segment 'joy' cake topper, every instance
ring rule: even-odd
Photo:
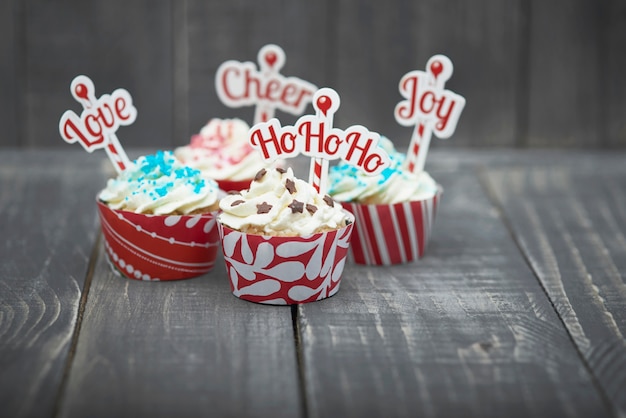
[[[443,55],[435,55],[428,60],[426,67],[427,72],[415,70],[404,75],[399,84],[400,92],[405,99],[396,106],[394,114],[396,121],[403,126],[415,126],[406,159],[406,169],[411,172],[417,172],[423,169],[432,133],[441,139],[450,137],[454,131],[461,113],[465,105],[465,98],[449,90],[444,89],[445,82],[452,76],[453,66],[449,58]]]
[[[299,118],[293,126],[281,126],[279,121],[275,118],[254,125],[248,133],[251,146],[258,150],[264,159],[271,162],[279,158],[290,158],[301,154],[312,157],[309,181],[319,193],[325,194],[328,172],[328,161],[339,158],[362,169],[366,174],[377,175],[390,165],[389,155],[378,144],[380,137],[378,133],[372,132],[363,126],[355,125],[343,130],[333,128],[333,117],[340,104],[340,100],[336,91],[330,88],[322,88],[313,95],[313,104],[317,115],[305,115]]]
[[[273,117],[275,108],[296,115],[302,114],[317,89],[315,85],[295,77],[285,77],[279,73],[285,62],[285,52],[277,45],[269,44],[260,49],[258,55],[259,71],[253,62],[242,62],[231,60],[222,63],[216,73],[215,83],[218,96],[225,105],[231,107],[238,107],[256,105],[254,120],[254,124],[267,121]]]
[[[131,96],[126,89],[117,89],[110,94],[104,94],[96,100],[94,84],[91,79],[83,75],[78,75],[71,83],[70,90],[74,98],[83,105],[83,110],[79,117],[73,110],[66,110],[59,121],[59,131],[64,140],[70,144],[78,141],[88,153],[98,149],[104,148],[118,173],[124,170],[131,163],[116,136],[116,132],[120,125],[126,126],[132,124],[136,120],[137,110],[133,105]]]

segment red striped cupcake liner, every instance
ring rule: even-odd
[[[148,215],[112,209],[98,199],[97,204],[108,259],[115,271],[130,279],[152,281],[185,279],[201,275],[211,270],[214,266],[219,244],[219,236],[216,224],[217,212],[198,215]]]
[[[366,205],[349,202],[342,202],[343,207],[355,215],[355,227],[351,237],[350,256],[355,263],[369,265],[388,265],[411,262],[422,257],[429,241],[438,206],[443,190],[439,186],[437,193],[431,198],[422,200],[391,204]]]
[[[286,237],[249,234],[234,230],[218,222],[218,227],[222,242],[222,249],[232,292],[238,298],[257,303],[277,305],[287,305],[312,302],[330,297],[338,292],[353,229],[353,216],[346,212],[351,224],[339,229],[300,237]]]

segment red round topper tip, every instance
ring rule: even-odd
[[[273,67],[277,60],[277,54],[274,52],[267,52],[265,55],[265,60],[267,64],[271,67]]]
[[[322,113],[326,116],[328,109],[332,106],[332,102],[331,98],[325,95],[323,95],[318,98],[317,103],[316,103],[318,108],[322,111]]]
[[[75,92],[76,96],[82,99],[87,100],[88,100],[88,90],[86,85],[82,83],[78,83],[75,88]]]
[[[441,62],[437,60],[435,61],[433,61],[430,67],[431,72],[434,76],[436,79],[440,73],[443,71],[443,66]]]

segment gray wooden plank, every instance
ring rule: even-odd
[[[445,188],[431,243],[424,258],[415,264],[370,268],[349,264],[344,271],[342,289],[332,299],[300,307],[298,320],[309,416],[374,416],[555,417],[612,416],[547,297],[484,192],[470,165],[440,170],[434,165],[433,175]]]
[[[175,138],[177,145],[188,144],[191,134],[197,132],[211,118],[239,117],[252,124],[254,107],[228,108],[219,100],[215,90],[215,74],[220,64],[228,60],[251,61],[256,63],[259,49],[270,42],[282,47],[286,55],[286,62],[280,73],[286,76],[298,77],[321,87],[329,83],[328,70],[333,64],[329,59],[329,51],[334,41],[329,31],[328,2],[312,2],[276,0],[259,2],[249,2],[242,0],[223,2],[209,2],[197,0],[187,0],[186,14],[188,33],[187,45],[189,60],[187,64],[189,71],[188,127],[185,132]],[[276,115],[284,124],[292,124],[297,117],[277,110]],[[306,112],[312,112],[310,105]]]
[[[500,3],[491,1],[465,2],[448,0],[411,2],[404,1],[374,2],[345,1],[337,4],[336,17],[337,30],[336,51],[337,79],[332,81],[341,96],[342,104],[335,120],[344,127],[358,123],[389,137],[396,143],[408,146],[412,129],[396,124],[393,114],[396,104],[403,99],[397,88],[402,76],[412,70],[424,70],[429,57],[438,53],[448,54],[454,65],[454,72],[446,87],[467,98],[467,103],[454,136],[448,141],[433,140],[431,147],[468,145],[509,146],[515,144],[518,127],[517,113],[520,70],[521,25],[524,17],[519,1]]]
[[[20,27],[21,17],[18,11],[18,0],[6,0],[0,3],[0,61],[2,61],[0,68],[0,111],[0,125],[3,129],[3,133],[0,137],[0,147],[5,146],[10,146],[14,147],[18,145],[18,110],[19,96],[20,92],[18,88],[21,80],[18,76],[18,61],[20,52],[18,31]]]
[[[626,141],[626,99],[626,83],[624,83],[624,74],[626,74],[626,30],[626,3],[622,0],[611,0],[600,4],[606,6],[602,14],[601,37],[598,49],[601,55],[600,67],[601,99],[601,128],[602,138],[607,141],[601,141],[599,145],[611,147],[626,147]]]
[[[98,261],[89,292],[75,355],[59,415],[63,417],[193,417],[201,416],[299,417],[303,411],[298,382],[297,363],[290,308],[258,305],[237,299],[230,292],[229,283],[221,255],[214,270],[201,277],[175,282],[150,283],[126,279],[113,275],[105,258],[104,251],[100,248]]]
[[[172,142],[173,97],[172,76],[172,22],[170,2],[165,0],[143,0],[130,2],[123,0],[88,2],[52,2],[40,0],[23,1],[25,25],[25,45],[20,52],[25,54],[26,100],[23,124],[25,146],[33,147],[66,146],[58,134],[58,121],[64,110],[71,109],[80,114],[81,106],[71,97],[69,89],[70,83],[76,75],[85,74],[92,78],[98,96],[120,88],[126,88],[133,97],[138,116],[134,124],[120,129],[117,137],[125,147],[142,146],[171,147]]]
[[[565,0],[547,2],[539,0],[530,2],[529,97],[528,146],[555,146],[568,147],[593,146],[602,142],[599,130],[601,105],[606,98],[602,97],[601,80],[605,75],[600,65],[598,49],[602,42],[600,28],[607,23],[599,19],[599,10],[603,3],[584,0],[573,1]]]
[[[508,170],[488,170],[488,180],[521,247],[601,388],[612,403],[617,416],[626,415],[626,272],[626,164],[626,156],[622,155],[622,165],[606,165],[601,157],[595,159],[592,167],[571,164],[566,159],[555,165],[534,168],[514,167]]]
[[[52,417],[66,365],[85,276],[97,229],[94,196],[103,179],[101,172],[87,159],[73,158],[86,154],[55,152],[20,153],[2,149],[0,153],[0,230],[2,234],[0,247],[0,415],[10,417]]]

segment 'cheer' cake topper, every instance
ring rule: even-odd
[[[116,136],[116,132],[120,125],[126,126],[132,124],[136,120],[137,110],[133,105],[131,95],[124,89],[117,89],[110,94],[104,94],[96,100],[94,84],[91,79],[83,75],[78,75],[71,83],[70,90],[74,98],[84,107],[80,116],[71,110],[67,110],[62,116],[59,123],[59,131],[64,140],[69,143],[79,142],[88,153],[98,149],[104,148],[118,173],[124,170],[131,163]]]
[[[279,121],[275,118],[254,125],[249,132],[249,143],[261,153],[262,157],[270,162],[280,158],[294,157],[300,154],[312,157],[309,181],[319,193],[325,194],[328,172],[328,161],[339,158],[362,169],[366,174],[377,175],[390,165],[389,155],[378,144],[380,135],[360,125],[351,126],[344,131],[333,127],[333,117],[341,102],[336,91],[330,88],[322,88],[313,95],[313,105],[316,110],[316,115],[306,115],[299,118],[293,126],[281,126]]]
[[[449,58],[443,55],[435,55],[428,60],[426,67],[426,72],[417,70],[411,71],[403,76],[399,84],[400,92],[405,99],[396,106],[394,114],[397,122],[404,126],[415,126],[406,160],[407,170],[411,172],[417,172],[423,170],[432,132],[441,139],[450,137],[453,133],[465,104],[465,98],[449,90],[444,89],[445,82],[452,76],[453,66]]]
[[[295,77],[285,77],[279,73],[285,62],[285,52],[277,45],[269,44],[260,49],[258,55],[259,71],[253,62],[242,62],[231,60],[222,63],[216,72],[215,85],[218,96],[225,105],[232,107],[238,107],[256,105],[254,123],[265,122],[274,117],[274,112],[276,108],[288,113],[298,115],[302,114],[317,89],[315,85]]]

